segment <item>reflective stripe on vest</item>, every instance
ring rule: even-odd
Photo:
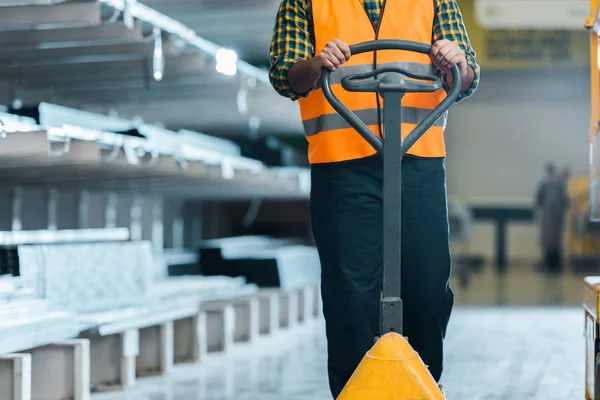
[[[328,114],[315,118],[303,121],[306,136],[312,136],[322,132],[350,128],[350,126],[346,120],[337,114]],[[422,121],[432,110],[402,106],[402,122],[415,125]],[[354,114],[368,126],[378,124],[378,108],[354,111]],[[437,127],[445,128],[447,117],[446,113],[433,125]]]
[[[434,2],[430,0],[416,0],[386,1],[377,34],[359,1],[311,0],[315,38],[315,47],[320,51],[329,42],[337,38],[350,45],[376,39],[396,39],[430,43],[434,16]],[[309,145],[309,160],[311,164],[337,162],[367,157],[376,153],[374,149],[338,115],[324,97],[318,82],[308,96],[299,100],[303,123]],[[374,93],[351,93],[344,90],[340,83],[344,76],[372,71],[376,67],[396,67],[421,75],[431,75],[434,70],[428,55],[402,51],[385,51],[354,55],[340,68],[331,74],[330,81],[333,93],[375,133],[381,137],[378,117],[382,112],[383,100]],[[407,93],[402,100],[402,136],[404,137],[445,98],[446,93],[441,90],[436,93]],[[443,134],[447,116],[445,114],[407,153],[423,157],[442,157],[446,155]]]

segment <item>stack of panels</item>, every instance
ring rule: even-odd
[[[18,250],[21,268],[21,276],[24,286],[33,288],[38,296],[48,300],[54,308],[82,313],[95,312],[143,304],[147,301],[153,273],[153,257],[150,242],[125,242],[123,243],[93,243],[19,246]]]
[[[74,314],[66,312],[55,312],[47,311],[45,312],[31,312],[26,315],[16,316],[7,316],[0,325],[0,354],[16,352],[38,347],[69,338],[77,337],[79,333],[79,329],[77,321]]]
[[[16,293],[15,297],[11,297],[9,301],[5,298],[0,298],[0,317],[2,320],[6,320],[29,315],[44,314],[50,310],[50,306],[48,302],[42,299],[39,299],[26,296],[20,296]]]
[[[38,295],[31,284],[27,287],[23,287],[22,283],[19,253],[18,246],[38,244],[83,243],[109,242],[125,241],[129,239],[129,230],[125,228],[118,228],[114,229],[99,229],[65,230],[13,231],[0,231],[0,309],[2,306],[1,302],[8,299],[17,300]]]
[[[37,298],[32,291],[21,288],[17,278],[0,278],[0,354],[16,352],[41,346],[65,339],[76,337],[78,333],[78,325],[74,314],[66,312],[58,312],[52,310],[48,301]]]
[[[213,276],[188,276],[184,277],[172,277],[167,279],[156,281],[151,288],[151,298],[162,304],[173,304],[179,302],[184,303],[210,301],[228,298],[253,293],[258,289],[255,285],[248,285],[243,277]]]
[[[205,275],[218,275],[226,266],[226,261],[232,259],[243,257],[247,254],[267,250],[273,250],[282,246],[293,244],[293,241],[288,239],[277,239],[266,236],[241,236],[237,237],[233,237],[214,239],[204,241],[201,245],[200,252],[201,273]]]
[[[168,276],[175,276],[196,275],[200,275],[200,269],[199,256],[198,252],[191,250],[170,249],[168,250],[164,250],[160,257]]]
[[[17,126],[21,129],[25,126],[32,130],[37,129],[37,121],[33,118],[31,118],[1,111],[0,112],[0,122],[2,126],[4,132],[9,132],[14,131]]]
[[[268,239],[257,237],[251,237],[246,239],[238,238],[238,246],[231,246],[236,241],[221,242],[221,247],[206,246],[201,250],[202,272],[206,275],[242,276],[249,282],[260,287],[277,287],[285,289],[294,288],[318,283],[320,279],[320,264],[317,251],[315,247],[290,244],[287,240]],[[211,244],[215,244],[214,240]]]
[[[320,279],[320,263],[316,248],[308,246],[286,246],[273,250],[250,253],[238,258],[226,260],[224,274],[231,276],[244,276],[249,283],[253,283],[261,287],[278,287],[284,289],[296,288],[304,286],[317,284]]]
[[[158,319],[171,318],[175,320],[197,313],[202,302],[217,300],[254,293],[259,289],[251,285],[246,285],[244,278],[214,277],[187,277],[183,278],[168,278],[154,282],[149,293],[149,300],[142,305],[100,312],[81,314],[77,315],[80,326],[80,330],[105,334],[115,329],[111,325],[123,326],[123,324],[135,325],[143,321],[144,324],[153,323]]]
[[[2,315],[13,312],[17,313],[26,312],[33,306],[37,306],[42,305],[47,306],[46,301],[40,299],[32,289],[23,287],[21,278],[10,276],[5,277],[0,277],[0,322],[3,320]]]
[[[20,275],[20,267],[19,262],[18,251],[15,246],[2,246],[0,249],[0,276],[11,276],[15,277]]]

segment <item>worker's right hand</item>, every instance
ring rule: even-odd
[[[350,59],[351,55],[350,48],[342,41],[338,39],[335,39],[327,44],[316,58],[320,67],[320,68],[325,67],[333,72],[343,64]]]

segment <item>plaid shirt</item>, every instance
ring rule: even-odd
[[[270,50],[270,58],[271,64],[269,72],[271,83],[278,93],[293,100],[307,96],[308,93],[298,94],[292,91],[287,81],[287,74],[289,69],[294,63],[311,58],[315,55],[312,26],[310,27],[311,13],[309,0],[283,0],[279,7]],[[457,102],[472,95],[479,83],[480,68],[467,34],[457,0],[435,0],[436,13],[432,29],[432,43],[444,39],[452,41],[458,44],[466,54],[468,65],[472,67],[475,73],[475,79],[470,87],[457,98]],[[385,0],[360,0],[369,17],[375,26],[377,25],[381,8]],[[448,91],[447,84],[444,88]],[[440,70],[437,75],[441,76]]]

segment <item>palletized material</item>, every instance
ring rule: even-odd
[[[270,238],[265,236],[247,236],[209,240],[204,242],[200,251],[202,274],[210,275],[243,276],[249,283],[253,283],[261,287],[297,288],[318,283],[320,279],[320,262],[316,247],[296,244],[291,240]]]
[[[53,307],[78,312],[92,312],[138,304],[142,304],[147,300],[153,272],[153,260],[150,242],[128,242],[123,243],[45,245],[23,246],[19,247],[19,257],[21,265],[21,275],[25,286],[32,287],[40,297],[49,300]]]
[[[274,250],[259,249],[240,254],[236,257],[222,260],[218,267],[202,270],[205,274],[212,275],[243,276],[249,283],[253,283],[261,287],[279,287],[284,289],[295,288],[318,283],[320,279],[320,262],[316,248],[309,246],[285,246]]]
[[[196,297],[201,301],[221,299],[238,295],[254,293],[257,289],[255,285],[247,285],[246,280],[242,277],[212,276],[186,276],[184,277],[171,277],[167,279],[159,280],[155,281],[151,289],[151,294],[152,298],[164,303],[192,297]]]
[[[207,268],[221,268],[224,260],[244,258],[247,254],[255,254],[265,250],[273,250],[283,246],[292,244],[291,240],[268,237],[269,236],[241,236],[237,237],[230,237],[207,240],[202,243],[200,251],[200,259],[203,270]]]
[[[73,314],[65,312],[45,312],[40,314],[34,313],[18,317],[10,316],[0,322],[0,354],[16,352],[34,348],[69,338],[77,337],[79,333],[79,327],[76,319]]]

